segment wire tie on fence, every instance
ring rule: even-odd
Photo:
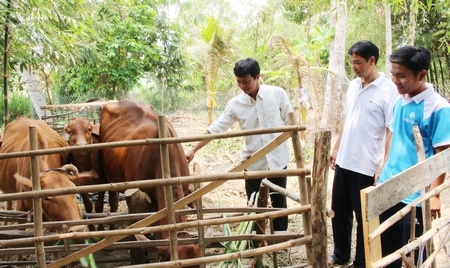
[[[244,173],[243,176],[244,180],[247,180],[248,178],[247,170],[244,170],[243,173]]]

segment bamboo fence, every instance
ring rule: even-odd
[[[173,184],[178,184],[208,182],[210,183],[197,189],[191,194],[175,202],[167,199],[168,208],[154,213],[147,213],[127,215],[107,215],[110,221],[138,221],[121,230],[116,230],[43,235],[43,233],[35,233],[34,237],[5,240],[0,240],[0,256],[7,250],[16,253],[18,249],[5,249],[9,247],[16,247],[22,245],[38,245],[61,239],[65,240],[72,239],[76,240],[97,237],[103,237],[101,241],[91,245],[71,245],[67,256],[47,264],[44,259],[39,260],[38,267],[60,267],[71,263],[88,254],[107,248],[112,248],[120,246],[118,241],[131,235],[158,232],[168,232],[173,235],[178,230],[190,228],[198,228],[199,239],[176,239],[171,235],[169,241],[153,241],[149,243],[170,243],[173,257],[176,252],[176,245],[198,241],[204,251],[204,244],[231,239],[235,240],[242,239],[279,241],[281,237],[290,240],[278,244],[220,257],[221,258],[240,258],[248,256],[255,256],[298,245],[305,245],[307,249],[307,259],[308,265],[315,266],[316,257],[326,254],[326,240],[323,244],[323,239],[326,235],[326,227],[322,228],[317,232],[312,232],[311,217],[324,224],[323,220],[311,215],[311,210],[326,211],[325,207],[315,208],[315,204],[310,203],[311,186],[310,179],[311,171],[304,167],[302,150],[297,131],[304,131],[306,127],[295,125],[293,114],[291,114],[290,121],[292,125],[278,128],[238,131],[225,133],[186,137],[147,139],[51,149],[34,150],[4,154],[0,154],[0,159],[19,157],[34,157],[39,155],[103,149],[117,147],[159,144],[163,148],[169,144],[199,141],[269,133],[281,133],[277,138],[226,174],[202,175],[195,174],[190,176],[170,178],[170,174],[165,173],[162,179],[121,183],[115,183],[59,189],[0,195],[0,201],[13,200],[31,198],[38,200],[44,197],[67,194],[106,191],[121,191],[134,188],[163,186],[166,190]],[[201,196],[216,188],[229,180],[281,177],[279,176],[298,176],[300,196],[286,192],[286,196],[296,198],[300,205],[285,209],[268,209],[256,214],[244,216],[235,215],[225,218],[204,218],[203,214],[214,212],[220,213],[220,209],[203,209],[201,205],[196,207],[197,218],[190,221],[177,223],[172,218],[167,225],[149,226],[168,215],[175,216],[176,213],[184,213],[179,210],[193,201],[201,202]],[[256,235],[233,237],[223,237],[203,238],[203,227],[219,224],[272,219],[277,217],[292,214],[301,214],[303,219],[304,233],[300,236],[286,236]],[[292,137],[297,168],[278,171],[243,171],[247,167],[255,162],[286,140]],[[322,206],[326,200],[322,190],[314,190],[315,185],[322,185],[326,178],[322,167],[317,169],[313,177],[315,181],[312,185],[313,200],[324,200],[317,205]],[[216,256],[207,256],[193,260],[171,260],[181,266],[215,262]],[[319,143],[325,146],[321,154],[326,155],[329,151],[329,141],[323,136],[318,135]],[[322,241],[321,247],[311,247],[311,240]],[[83,221],[87,224],[99,220],[104,224],[106,219],[100,218]],[[172,267],[171,261],[166,264],[158,263],[157,266]],[[163,170],[167,170],[168,161],[162,161]],[[161,158],[166,159],[167,155],[162,149]],[[43,223],[44,227],[48,226],[59,223]],[[322,165],[328,165],[321,160],[316,162]],[[240,211],[247,211],[252,208],[241,208]],[[67,222],[67,227],[77,222]],[[42,253],[46,252],[47,247],[42,247]],[[36,252],[36,257],[40,258],[40,252]],[[160,118],[159,122],[165,122],[164,118]],[[39,215],[33,215],[35,220]],[[160,133],[163,138],[165,133]],[[51,252],[56,249],[51,247]]]

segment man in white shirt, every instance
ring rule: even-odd
[[[288,124],[288,113],[294,111],[284,89],[274,86],[260,85],[259,81],[260,75],[260,68],[258,63],[255,59],[247,58],[236,62],[234,72],[238,86],[242,91],[240,94],[230,100],[221,116],[209,126],[206,132],[209,134],[214,133],[226,132],[237,121],[242,130],[251,129],[277,127]],[[269,153],[262,159],[247,168],[248,171],[265,170],[281,170],[286,168],[290,160],[290,156],[287,143],[285,142]],[[246,136],[242,149],[242,158],[246,158],[267,144],[280,134],[275,133],[250,136]],[[248,198],[255,192],[259,191],[261,179],[245,180],[246,193]],[[272,202],[272,206],[276,208],[286,208],[286,196],[275,193],[270,195]],[[288,216],[274,219],[274,231],[286,231],[288,226]],[[210,141],[206,140],[197,143],[192,150],[185,154],[189,163],[194,157],[195,153]],[[286,177],[268,179],[273,183],[286,189]]]
[[[391,117],[393,104],[398,94],[394,83],[376,68],[379,55],[379,50],[371,41],[359,41],[347,50],[352,68],[357,77],[349,83],[344,109],[345,119],[330,157],[330,168],[335,169],[331,205],[336,217],[332,218],[334,249],[328,261],[328,265],[345,265],[350,261],[351,243],[351,237],[354,215],[357,221],[356,244],[356,252],[353,264],[355,268],[365,267],[364,248],[360,194],[361,190],[374,184],[375,178],[379,172],[381,167],[385,149],[385,140]]]

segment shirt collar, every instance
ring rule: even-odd
[[[426,89],[420,93],[411,98],[414,102],[419,103],[429,96],[433,94],[434,92],[434,88],[432,84],[428,83],[426,83]]]

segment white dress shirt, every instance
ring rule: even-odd
[[[255,100],[248,95],[242,92],[238,95],[230,100],[221,116],[207,128],[210,133],[217,133],[226,132],[237,121],[242,130],[263,128],[278,127],[288,124],[288,113],[292,112],[293,110],[286,93],[284,89],[275,86],[262,85],[261,84]],[[280,170],[287,166],[290,160],[289,148],[286,141],[261,159],[246,169],[249,170]],[[242,149],[242,157],[245,159],[281,134],[279,133],[246,136]]]

